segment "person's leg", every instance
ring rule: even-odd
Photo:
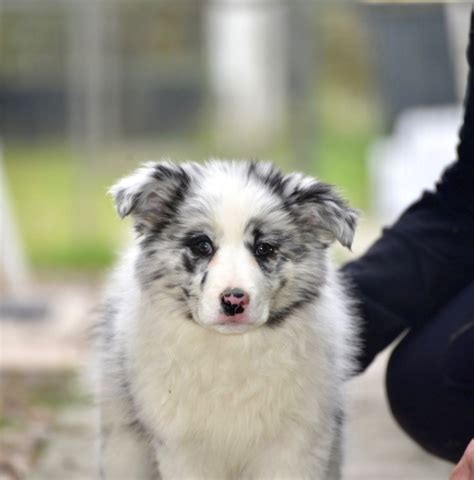
[[[386,379],[387,394],[392,413],[405,432],[427,451],[447,460],[457,462],[474,434],[474,282],[472,282],[431,321],[419,328],[412,329],[401,341],[394,351],[389,362]]]

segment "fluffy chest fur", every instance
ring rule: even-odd
[[[131,389],[140,418],[158,438],[178,446],[193,444],[203,447],[217,456],[234,457],[235,462],[251,457],[255,450],[279,437],[300,429],[316,432],[324,422],[322,416],[331,406],[337,410],[339,400],[335,392],[338,347],[328,340],[327,323],[324,317],[318,321],[319,310],[312,305],[279,329],[260,329],[241,335],[223,335],[201,327],[173,313],[172,307],[158,306],[152,303],[145,307],[139,307],[137,313],[141,319],[128,333],[130,340],[128,344],[129,374]]]

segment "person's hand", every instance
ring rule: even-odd
[[[451,475],[449,480],[474,480],[474,439],[470,441],[470,442],[464,454]]]

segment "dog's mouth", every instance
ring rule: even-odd
[[[199,317],[195,312],[189,314],[189,319],[198,325],[209,330],[217,331],[218,333],[227,334],[238,334],[253,330],[259,327],[260,323],[255,321],[246,313],[237,313],[233,315],[227,315],[221,311],[213,321],[207,322],[200,321]]]
[[[229,316],[227,313],[220,313],[218,317],[218,324],[223,325],[243,325],[251,323],[250,317],[244,312],[239,313],[235,313]]]

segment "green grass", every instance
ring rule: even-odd
[[[327,85],[321,93],[317,109],[320,127],[319,142],[316,147],[315,162],[316,169],[313,173],[325,181],[337,185],[354,206],[361,209],[367,209],[369,205],[369,184],[366,163],[367,150],[377,134],[375,105],[364,98],[340,88]]]
[[[325,181],[337,186],[349,200],[352,204],[358,208],[367,208],[369,202],[368,193],[368,182],[365,164],[365,157],[368,145],[373,137],[369,132],[350,135],[342,135],[335,132],[329,132],[321,136],[319,148],[319,165],[316,172],[317,176]]]
[[[120,227],[115,215],[111,200],[105,195],[106,187],[111,181],[112,176],[97,170],[91,173],[79,171],[70,152],[65,146],[53,144],[5,148],[5,159],[7,180],[12,200],[12,206],[29,259],[35,267],[53,269],[82,269],[86,270],[100,268],[111,262],[119,233]]]

